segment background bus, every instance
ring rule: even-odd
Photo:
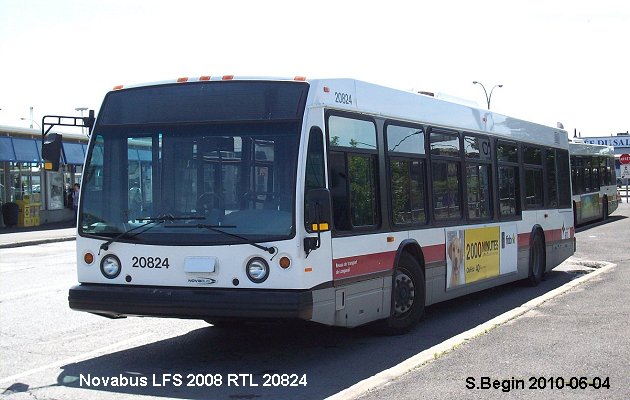
[[[613,147],[583,143],[573,138],[569,148],[571,164],[572,198],[574,213],[574,224],[577,225],[596,220],[604,220],[618,208],[618,196]]]
[[[204,319],[212,323],[283,318],[301,319],[329,325],[352,327],[379,320],[392,331],[408,330],[421,318],[427,305],[521,279],[537,284],[546,273],[572,254],[575,247],[570,192],[568,137],[565,131],[422,95],[349,79],[312,80],[296,79],[238,79],[229,76],[188,78],[162,83],[115,89],[106,95],[90,139],[80,202],[77,244],[78,285],[69,290],[70,308],[115,318],[136,315]]]

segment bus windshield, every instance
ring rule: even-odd
[[[79,220],[79,234],[105,238],[111,238],[146,223],[147,219],[174,216],[175,220],[135,230],[133,235],[124,235],[116,241],[152,244],[209,245],[288,239],[294,235],[296,171],[302,112],[295,113],[300,104],[291,105],[293,116],[286,113],[276,119],[269,113],[256,118],[253,109],[260,106],[252,101],[239,109],[233,104],[235,112],[249,115],[248,121],[235,122],[229,107],[221,114],[209,104],[212,113],[185,114],[186,123],[164,121],[168,116],[147,112],[146,103],[151,103],[155,93],[149,93],[149,98],[139,98],[136,92],[134,101],[125,108],[125,118],[117,121],[106,100],[102,109],[103,119],[95,127],[86,164]],[[129,117],[130,107],[143,108],[139,114],[142,121]],[[267,109],[290,107],[274,104],[274,100],[260,96],[268,102]],[[114,109],[126,100],[114,97]],[[199,229],[200,224],[221,229]],[[184,114],[172,113],[173,119]],[[219,101],[219,96],[205,102]],[[150,122],[162,118],[158,123]]]

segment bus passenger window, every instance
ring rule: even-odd
[[[387,146],[389,159],[389,176],[391,188],[390,195],[392,207],[392,222],[397,225],[407,224],[426,224],[425,187],[425,134],[423,128],[419,126],[404,126],[389,124],[386,127]]]
[[[490,165],[467,163],[466,167],[468,215],[469,219],[487,219],[491,217],[490,200]]]
[[[377,225],[377,194],[376,189],[377,185],[376,178],[376,157],[369,155],[358,155],[348,154],[348,169],[351,200],[351,217],[352,225],[356,227],[365,226]]]
[[[498,179],[499,179],[499,209],[501,216],[512,216],[516,215],[517,211],[516,189],[517,187],[517,167],[505,166],[500,166]]]
[[[558,203],[557,181],[556,178],[556,162],[555,151],[547,149],[546,154],[546,177],[547,193],[546,206],[557,207]]]
[[[436,220],[444,220],[461,218],[460,195],[460,164],[457,162],[443,162],[439,161],[432,163],[433,174],[433,202],[435,217]]]

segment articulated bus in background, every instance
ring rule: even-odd
[[[613,147],[582,143],[573,138],[569,145],[571,168],[572,198],[574,213],[574,225],[605,219],[618,208],[618,193],[616,183],[615,160]]]
[[[379,320],[388,331],[406,331],[422,317],[425,306],[524,278],[534,284],[575,251],[567,132],[422,95],[348,79],[237,79],[231,76],[194,78],[116,89],[106,95],[91,135],[83,180],[78,225],[78,284],[69,291],[70,308],[109,317],[150,316],[202,319],[215,324],[273,319],[300,319],[328,325],[353,327]]]

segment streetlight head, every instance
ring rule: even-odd
[[[501,88],[504,86],[501,84],[499,84],[498,87]]]
[[[476,81],[471,82],[474,84],[475,84],[479,83]]]

